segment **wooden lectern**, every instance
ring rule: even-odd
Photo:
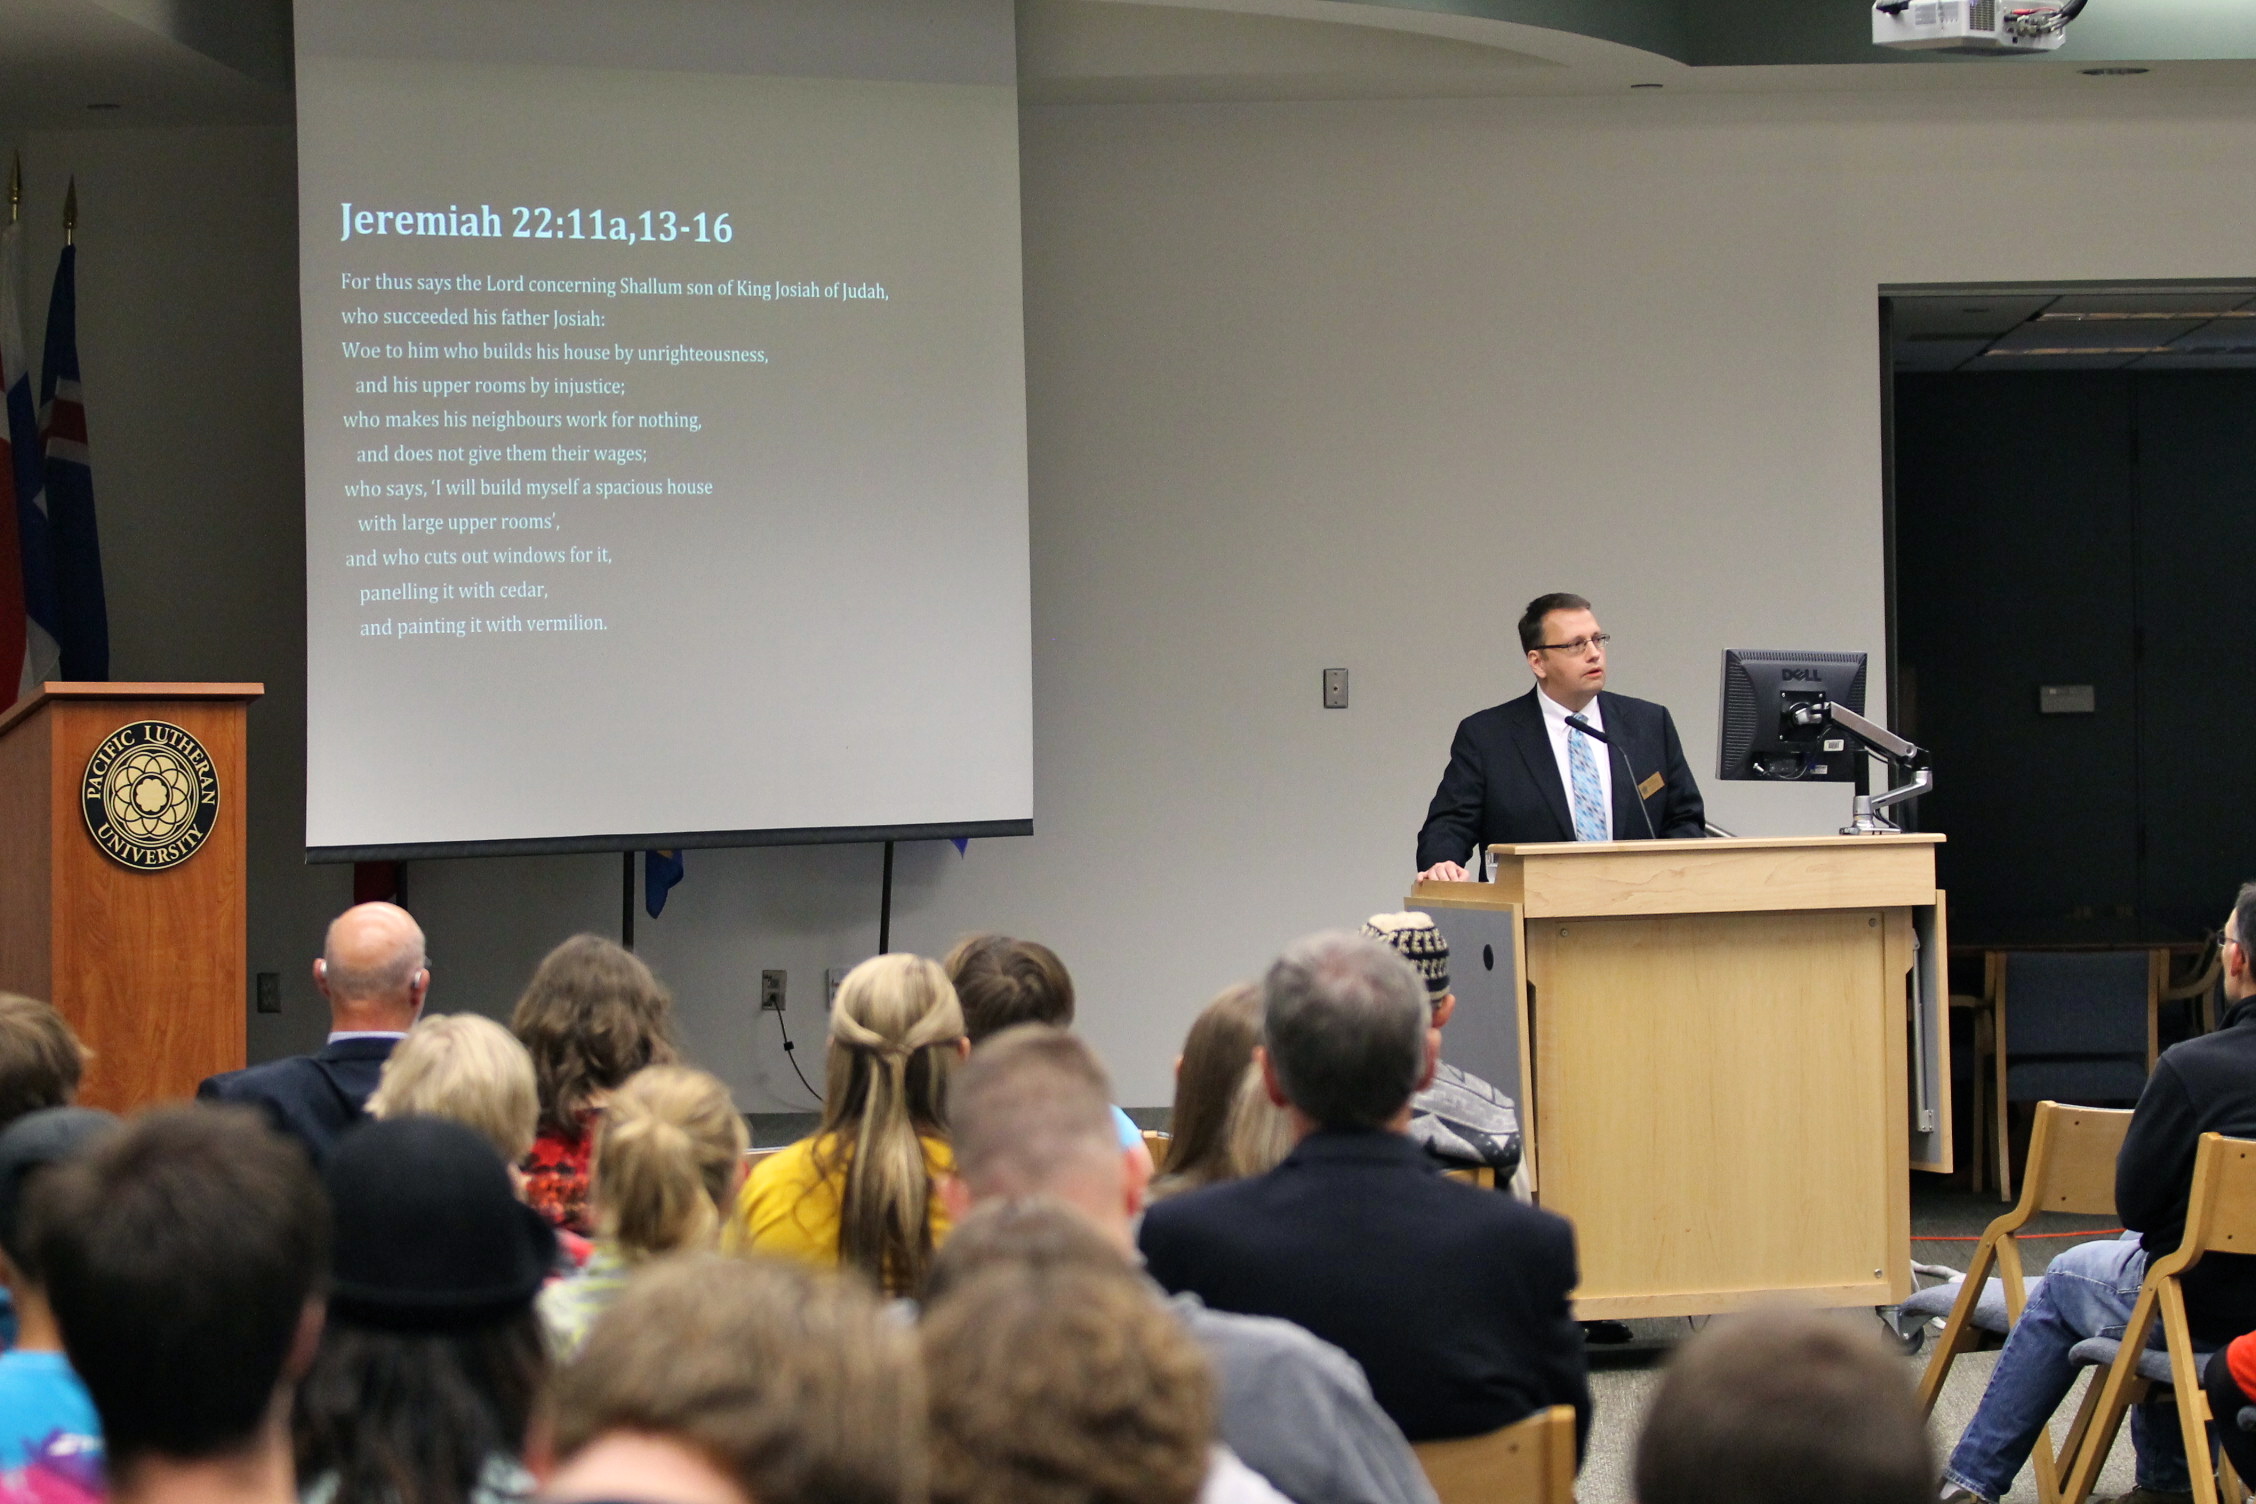
[[[1934,835],[1497,845],[1493,883],[1418,883],[1408,903],[1431,913],[1450,940],[1459,1007],[1443,1056],[1518,1091],[1536,1200],[1576,1223],[1582,1271],[1576,1310],[1585,1319],[1715,1313],[1778,1297],[1831,1306],[1896,1304],[1910,1292],[1909,1168],[1950,1168],[1943,902],[1934,881]]]
[[[201,1077],[245,1064],[247,966],[245,816],[245,709],[262,684],[52,683],[0,715],[0,988],[52,1001],[92,1053],[80,1098],[82,1104],[122,1111],[152,1101],[190,1097]]]

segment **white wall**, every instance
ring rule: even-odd
[[[1180,1032],[1205,997],[1296,934],[1394,905],[1456,719],[1521,690],[1509,621],[1526,597],[1554,587],[1594,597],[1615,635],[1615,687],[1673,705],[1696,773],[1714,762],[1717,655],[1726,646],[1883,648],[1875,289],[1884,282],[2249,276],[2256,255],[2256,103],[2221,90],[1028,109],[1023,121],[1036,642],[1036,837],[903,849],[895,944],[935,951],[964,929],[994,925],[1055,944],[1076,973],[1088,1029],[1132,1106],[1164,1102]],[[105,539],[149,528],[110,565],[121,677],[264,677],[273,691],[255,724],[253,969],[283,969],[290,1010],[254,1052],[294,1048],[319,1035],[300,977],[342,873],[293,867],[301,648],[286,139],[112,132],[34,141],[35,177],[75,154],[91,196],[83,254],[85,359]],[[752,1111],[802,1106],[771,1021],[751,1010],[760,967],[789,968],[802,1063],[815,1075],[822,967],[858,959],[875,939],[877,854],[872,848],[690,854],[690,875],[642,948],[683,1000],[685,1033]],[[416,864],[411,898],[431,930],[439,1006],[503,1011],[545,947],[576,927],[615,932],[617,858]],[[1846,794],[1706,782],[1721,823],[1751,833],[1829,830],[1845,815]],[[1324,666],[1353,669],[1354,709],[1318,708]],[[93,202],[120,204],[97,241]]]

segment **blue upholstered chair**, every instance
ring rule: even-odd
[[[2008,1138],[2009,1104],[2045,1100],[2093,1106],[2136,1102],[2157,1055],[2159,1003],[2167,976],[2167,951],[1996,952],[1989,957],[1989,991],[1995,1012],[1996,1150],[2001,1200],[2013,1200]]]

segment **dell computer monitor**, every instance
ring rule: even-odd
[[[1719,776],[1726,780],[1855,782],[1864,774],[1867,755],[1859,741],[1828,725],[1797,725],[1792,713],[1798,707],[1831,701],[1863,715],[1867,659],[1864,653],[1763,650],[1725,650],[1722,667]]]

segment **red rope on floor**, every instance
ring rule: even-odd
[[[2025,1233],[2013,1234],[2017,1239],[2025,1241],[2036,1240],[2104,1237],[2122,1234],[2125,1229],[2117,1228],[2031,1234]],[[1982,1235],[1914,1235],[1913,1241],[1979,1242]]]

